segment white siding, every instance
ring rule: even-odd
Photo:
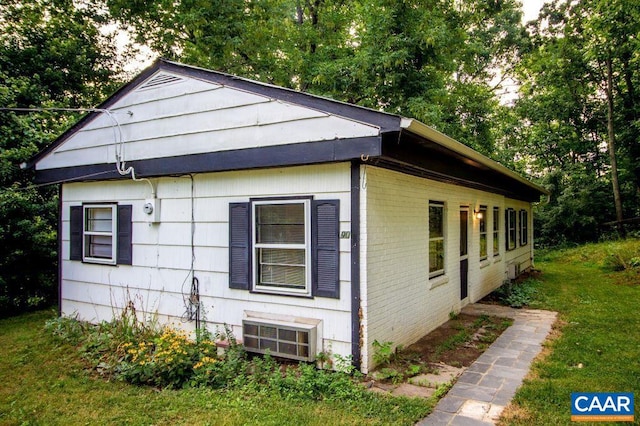
[[[203,153],[344,138],[379,135],[379,128],[315,110],[191,78],[184,78],[179,82],[150,89],[131,91],[111,107],[112,116],[102,113],[37,163],[38,170],[101,163],[115,163],[116,142],[123,141],[122,149],[125,161]]]
[[[341,240],[340,255],[340,300],[317,297],[312,299],[251,293],[247,291],[230,289],[228,283],[228,220],[229,202],[247,202],[251,197],[282,196],[313,196],[317,199],[340,199],[340,231],[350,231],[350,163],[248,171],[194,175],[192,200],[190,177],[159,178],[153,180],[161,206],[161,221],[157,224],[149,224],[142,208],[145,199],[150,197],[150,187],[144,182],[121,181],[73,183],[63,185],[62,222],[62,312],[69,315],[77,313],[84,319],[95,321],[108,320],[132,300],[142,318],[156,317],[160,320],[192,329],[193,323],[182,322],[191,282],[190,270],[192,257],[191,238],[191,217],[194,216],[194,270],[200,284],[201,301],[204,307],[204,318],[211,329],[228,323],[240,338],[242,320],[245,311],[321,319],[324,349],[346,356],[350,354],[351,333],[350,294],[350,245],[348,240]],[[133,205],[133,265],[106,266],[69,260],[69,207],[95,201],[113,201]]]
[[[411,176],[374,167],[366,166],[366,184],[363,188],[361,208],[362,223],[363,265],[362,296],[364,337],[363,359],[365,371],[372,366],[373,352],[371,344],[375,340],[405,345],[411,344],[449,319],[449,312],[458,312],[464,304],[477,301],[499,286],[506,277],[506,265],[516,259],[525,263],[530,260],[532,253],[531,211],[528,203],[510,200],[498,195]],[[492,247],[492,228],[491,216],[494,206],[500,207],[500,236],[504,238],[504,208],[510,207],[529,210],[529,245],[505,253],[504,240],[500,243],[500,256],[494,257],[490,248],[488,259],[481,264],[479,252],[479,221],[473,215],[473,209],[486,204],[489,214],[487,225],[488,248]],[[445,276],[429,280],[428,275],[428,200],[445,202]],[[469,207],[469,270],[468,275],[469,297],[460,302],[459,231],[459,213],[461,205]]]

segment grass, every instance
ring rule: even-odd
[[[87,372],[85,363],[73,347],[57,343],[43,331],[44,322],[55,315],[51,310],[0,320],[0,425],[123,424],[199,424],[233,425],[246,424],[301,424],[308,425],[413,424],[432,410],[433,402],[375,395],[356,401],[319,401],[289,400],[263,392],[215,390],[201,388],[173,390],[128,385],[122,382],[102,380]],[[544,350],[545,356],[536,362],[529,377],[518,391],[513,404],[503,417],[502,423],[508,425],[570,425],[570,396],[572,392],[633,392],[640,396],[640,261],[640,240],[589,245],[572,249],[542,253],[537,258],[537,267],[542,270],[531,307],[559,311],[559,319],[553,338]],[[635,419],[640,419],[640,404],[636,403]]]
[[[137,425],[190,424],[242,425],[246,424],[277,425],[287,424],[314,425],[338,424],[342,425],[413,424],[431,411],[434,401],[391,397],[369,393],[364,397],[354,401],[337,401],[289,400],[261,391],[219,390],[200,388],[173,390],[130,385],[119,381],[106,381],[87,371],[85,362],[74,347],[58,343],[43,330],[44,323],[55,315],[51,310],[0,320],[0,425],[132,424]]]
[[[533,366],[530,376],[516,394],[515,403],[503,418],[503,423],[510,425],[540,424],[551,425],[570,424],[570,396],[572,392],[633,392],[640,397],[640,270],[633,259],[640,255],[640,240],[622,241],[588,245],[572,249],[544,253],[537,257],[536,266],[542,273],[532,307],[558,311],[559,317],[555,337],[544,350],[545,356]],[[635,418],[640,419],[640,404],[635,403]]]

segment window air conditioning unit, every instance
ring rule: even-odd
[[[264,354],[268,351],[271,355],[279,357],[303,361],[314,361],[316,353],[317,325],[299,323],[288,323],[270,320],[265,320],[252,318],[243,320],[243,345],[248,352],[252,352]]]
[[[516,278],[520,275],[521,271],[521,264],[519,263],[512,263],[508,265],[508,279],[514,279]]]

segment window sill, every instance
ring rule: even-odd
[[[256,288],[251,289],[251,293],[257,294],[261,294],[275,296],[295,297],[302,298],[313,298],[313,295],[309,292],[297,292],[275,291],[270,289]]]
[[[493,263],[496,263],[501,262],[502,258],[501,256],[498,256],[493,258]]]
[[[114,260],[104,260],[92,258],[84,258],[83,260],[82,258],[82,263],[87,264],[93,264],[111,266],[116,266],[117,262]]]
[[[480,261],[480,269],[482,269],[490,265],[491,263],[488,259],[484,259]]]
[[[429,279],[429,290],[431,290],[445,284],[449,282],[449,278],[445,275],[442,275]]]

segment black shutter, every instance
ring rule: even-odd
[[[82,261],[82,245],[83,223],[83,206],[70,206],[70,254],[69,259]]]
[[[314,296],[336,298],[340,298],[339,275],[339,200],[312,200],[312,207],[312,290]]]
[[[505,248],[508,252],[509,248],[510,228],[509,225],[509,209],[505,209]]]
[[[229,208],[229,287],[235,289],[249,290],[250,286],[250,219],[250,207],[249,203],[230,203]]]
[[[117,243],[116,264],[123,264],[132,265],[132,205],[117,205]]]

